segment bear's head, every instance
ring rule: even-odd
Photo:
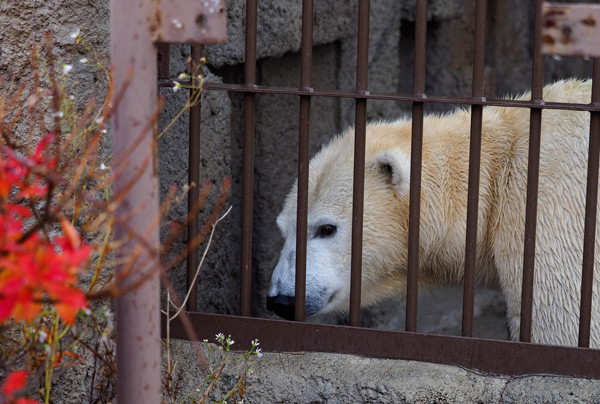
[[[363,227],[362,304],[369,304],[404,290],[406,283],[406,273],[410,160],[410,122],[400,121],[393,124],[372,124],[367,127]],[[335,311],[346,311],[349,305],[352,227],[353,165],[354,155],[354,130],[349,130],[343,135],[334,139],[311,160],[309,168],[309,183],[306,281],[306,315]],[[296,259],[297,182],[288,195],[282,211],[276,221],[285,241],[278,263],[273,273],[267,299],[267,308],[284,318],[293,319],[294,308]]]

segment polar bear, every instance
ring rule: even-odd
[[[532,341],[546,344],[577,345],[580,297],[589,125],[589,112],[543,110],[535,266]],[[530,111],[526,108],[484,107],[477,242],[476,280],[479,285],[499,287],[506,298],[508,323],[512,339],[518,339],[519,333]],[[368,305],[387,297],[404,295],[406,290],[411,125],[409,118],[367,125],[364,205],[362,305]],[[419,288],[434,284],[463,284],[470,129],[470,113],[468,109],[460,109],[442,116],[434,115],[424,117],[421,207]],[[350,289],[351,225],[354,130],[350,129],[326,145],[310,162],[309,181],[306,289],[306,314],[348,310]],[[296,211],[297,181],[287,197],[277,223],[285,240],[278,263],[273,272],[267,298],[267,307],[283,316],[293,313],[295,287]],[[544,87],[544,100],[577,103],[590,103],[591,82],[571,79]],[[600,297],[599,238],[597,236],[592,317],[591,346],[600,348]],[[517,99],[528,100],[531,94],[526,94]]]

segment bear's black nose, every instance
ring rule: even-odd
[[[278,295],[273,297],[267,297],[267,309],[273,312],[277,315],[287,320],[294,320],[295,305],[294,296]]]

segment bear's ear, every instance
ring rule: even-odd
[[[400,195],[408,195],[410,183],[410,157],[401,148],[396,148],[381,152],[376,156],[375,163],[376,166],[381,175],[385,177],[396,189],[397,193]]]

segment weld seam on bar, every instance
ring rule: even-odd
[[[189,117],[189,130],[188,183],[189,187],[188,200],[188,214],[194,210],[200,194],[200,132],[201,118],[200,89],[195,88],[190,91],[190,99],[198,98],[198,102],[190,108]],[[187,242],[188,246],[187,265],[187,290],[193,290],[188,299],[186,307],[187,311],[196,311],[198,298],[197,289],[199,278],[194,281],[195,276],[199,262],[199,246],[197,243],[197,239],[199,233],[198,214],[190,217],[187,227]],[[190,71],[194,71],[194,66],[199,66],[201,55],[201,45],[191,45],[191,67]],[[191,248],[188,248],[193,241],[197,244]]]
[[[475,275],[478,220],[478,212],[480,177],[480,166],[482,131],[482,118],[483,106],[471,106],[471,122],[469,163],[466,232],[464,278],[463,295],[462,330],[462,336],[472,336],[473,330]],[[485,28],[487,8],[487,0],[477,0],[474,36],[474,54],[473,63],[472,94],[473,98],[480,98],[484,96],[485,43]]]
[[[349,325],[354,326],[360,326],[362,255],[363,221],[364,195],[364,180],[366,136],[367,102],[366,98],[358,97],[355,102],[355,133],[354,156],[353,187],[352,214],[351,267],[349,317]],[[368,82],[369,32],[370,6],[370,0],[360,0],[358,11],[357,55],[356,94],[367,94]]]
[[[414,100],[412,112],[411,161],[409,207],[409,226],[407,272],[406,321],[406,331],[416,332],[417,328],[418,276],[419,264],[419,250],[420,210],[422,157],[424,102]],[[426,52],[427,6],[427,0],[418,0],[416,7],[415,42],[414,83],[414,93],[416,97],[424,95],[425,84]]]
[[[521,307],[520,342],[530,342],[532,329],[533,290],[535,258],[537,208],[539,177],[541,127],[542,110],[538,108],[532,108],[530,114],[530,129],[528,163],[526,207],[523,265]],[[542,4],[544,0],[536,0],[536,9],[532,76],[532,85],[531,100],[542,104],[543,86],[543,57],[541,53]]]
[[[588,161],[585,217],[583,253],[582,278],[581,285],[580,317],[578,343],[578,347],[589,347],[593,293],[593,281],[596,235],[597,208],[600,149],[600,112],[591,112],[590,123]],[[591,103],[597,105],[600,101],[600,58],[594,58]]]
[[[306,264],[308,199],[310,143],[310,121],[311,97],[307,95],[300,96],[299,129],[298,174],[297,213],[296,252],[295,304],[294,320],[299,321],[305,321],[306,282]],[[300,88],[309,88],[312,84],[312,45],[314,0],[303,0],[302,9],[302,24],[301,67]]]
[[[254,120],[255,98],[254,93],[247,92],[244,97],[244,124],[242,194],[242,231],[240,297],[240,311],[243,316],[251,316],[251,310],[252,234],[254,163]],[[244,77],[245,85],[249,87],[256,84],[256,53],[257,31],[257,0],[247,0],[246,7],[246,33],[245,56],[245,73]]]

